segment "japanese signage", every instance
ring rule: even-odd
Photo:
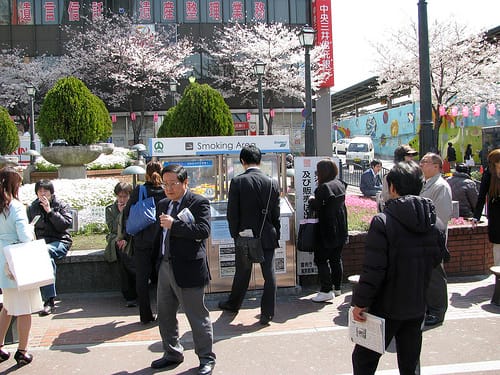
[[[139,23],[152,23],[153,21],[153,9],[152,11],[153,4],[152,0],[140,0],[135,2],[137,7],[136,12],[136,18]]]
[[[207,8],[206,12],[207,18],[207,22],[222,22],[222,4],[221,0],[208,0],[207,3]]]
[[[263,153],[273,152],[282,153],[288,153],[290,148],[288,135],[275,135],[271,136],[233,136],[211,137],[198,137],[158,138],[149,138],[149,148],[151,156],[177,156],[200,155],[239,154],[243,147],[249,145],[255,145],[260,148]]]
[[[234,21],[240,22],[244,22],[245,18],[245,10],[244,1],[242,0],[231,0],[230,3],[230,19]]]
[[[19,24],[30,25],[34,24],[34,11],[33,0],[23,0],[17,2],[17,23]]]
[[[200,12],[200,5],[199,0],[184,0],[184,21],[187,22],[199,22]]]
[[[252,20],[255,21],[266,21],[267,17],[266,11],[267,5],[265,0],[253,0],[252,3]]]
[[[176,2],[172,0],[162,0],[161,5],[161,21],[164,22],[176,22],[177,16],[176,6]]]
[[[315,30],[317,31],[316,40],[316,45],[324,45],[326,49],[324,55],[321,59],[321,64],[323,68],[328,74],[327,76],[320,86],[320,87],[325,88],[334,86],[334,69],[332,35],[331,4],[331,0],[313,0],[313,25]]]

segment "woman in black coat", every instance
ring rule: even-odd
[[[341,294],[341,285],[343,273],[341,256],[343,247],[348,239],[347,216],[347,212],[345,204],[346,184],[342,181],[336,178],[338,174],[338,167],[331,159],[323,159],[317,163],[316,173],[318,181],[318,186],[314,193],[314,197],[309,198],[309,207],[310,211],[314,211],[319,221],[318,246],[314,254],[314,260],[318,268],[318,272],[320,284],[320,290],[318,294],[311,299],[315,302],[324,302],[333,299],[334,293],[336,297]]]
[[[500,180],[500,147],[491,151],[487,156],[488,166],[485,170],[482,177],[479,192],[477,205],[473,217],[473,227],[481,217],[484,206],[487,198],[487,205],[488,211],[487,215],[488,219],[488,229],[489,239],[493,244],[493,248],[494,264],[498,266],[500,262]]]
[[[153,243],[156,227],[153,223],[132,237],[133,256],[136,272],[136,286],[137,298],[139,305],[140,319],[141,323],[145,324],[155,321],[155,317],[152,312],[149,294],[149,284],[156,284],[156,261],[158,257],[157,249],[154,248]],[[147,197],[154,197],[156,206],[161,199],[166,197],[162,184],[161,172],[162,166],[160,162],[156,162],[150,161],[146,167],[146,181],[143,185],[146,187]],[[126,206],[123,211],[123,230],[125,231],[126,225],[129,215],[131,205],[135,204],[139,199],[139,194],[140,186],[136,186],[132,192]],[[124,233],[125,238],[128,242],[129,235]]]

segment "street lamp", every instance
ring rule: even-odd
[[[305,152],[306,156],[313,156],[316,154],[315,139],[315,129],[312,120],[312,100],[311,77],[311,73],[310,50],[314,45],[316,31],[312,27],[305,25],[299,33],[299,39],[300,43],[305,49],[305,122],[306,120],[305,129]]]
[[[31,111],[30,118],[31,118],[29,126],[30,140],[30,150],[36,150],[34,130],[35,125],[34,120],[34,100],[36,92],[35,86],[29,85],[26,88],[28,96],[30,97]],[[35,160],[34,155],[30,156],[30,164],[33,165]]]
[[[259,135],[264,135],[264,129],[263,108],[263,104],[262,81],[262,77],[265,72],[265,68],[266,64],[260,60],[259,60],[253,64],[254,74],[256,74],[258,78],[258,100],[259,122]]]
[[[175,106],[175,96],[174,96],[177,91],[177,82],[173,79],[172,78],[169,82],[169,89],[171,93],[172,97],[172,106]]]

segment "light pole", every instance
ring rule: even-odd
[[[315,129],[312,120],[312,100],[311,75],[310,48],[314,46],[314,42],[316,30],[306,24],[299,33],[299,39],[300,43],[305,49],[305,122],[306,120],[305,129],[305,156],[315,156],[316,152],[315,141]]]
[[[262,81],[262,77],[265,72],[265,68],[266,64],[260,60],[259,60],[253,64],[254,74],[257,75],[258,81],[258,100],[259,122],[259,135],[264,135],[264,129],[263,106],[263,102]]]
[[[419,62],[420,84],[420,122],[419,145],[419,153],[420,159],[426,153],[430,151],[436,151],[434,145],[434,133],[432,117],[431,81],[430,72],[429,44],[428,37],[427,8],[427,4],[425,0],[419,0],[418,4],[419,42]]]
[[[36,90],[34,86],[30,85],[26,87],[27,93],[30,98],[31,109],[30,118],[31,118],[29,126],[30,140],[30,150],[36,150],[35,139],[35,131],[34,126],[35,128],[34,117],[34,100],[36,92]],[[30,165],[34,164],[35,157],[33,155],[31,156],[30,157]]]
[[[169,82],[169,89],[172,96],[172,106],[175,106],[175,94],[177,91],[177,82],[173,79],[172,78]]]

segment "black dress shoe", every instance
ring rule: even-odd
[[[200,364],[199,368],[198,369],[198,375],[211,375],[214,367],[215,367],[215,362],[209,362],[205,364]]]
[[[142,325],[146,325],[150,323],[154,323],[157,319],[154,315],[149,319],[147,320],[141,320],[141,323]]]
[[[223,301],[219,302],[218,307],[222,310],[231,312],[236,313],[238,313],[239,309],[236,308],[229,304],[229,302],[221,302]]]
[[[155,369],[159,369],[171,366],[176,366],[182,363],[183,359],[178,360],[174,360],[166,358],[167,357],[162,357],[162,358],[155,360],[151,363],[151,368]]]
[[[273,318],[272,316],[268,316],[264,315],[261,314],[261,316],[259,320],[259,323],[262,325],[269,325]]]
[[[434,326],[442,323],[443,321],[444,320],[439,318],[439,317],[432,315],[427,315],[425,318],[424,325],[427,326]]]
[[[14,356],[15,361],[16,360],[18,368],[28,364],[32,362],[33,358],[34,357],[25,350],[17,350]]]

